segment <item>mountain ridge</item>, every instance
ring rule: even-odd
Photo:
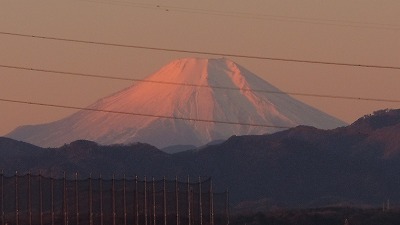
[[[386,136],[388,132],[381,133],[382,129],[400,133],[400,110],[382,110],[348,126],[329,130],[323,130],[305,126],[300,126],[272,134],[258,135],[233,136],[221,143],[199,149],[170,154],[161,151],[155,147],[144,143],[104,146],[88,141],[76,141],[61,147],[46,149],[0,137],[0,168],[4,168],[6,173],[13,174],[17,170],[21,173],[40,171],[43,175],[62,175],[64,171],[71,174],[78,172],[82,178],[91,174],[100,174],[104,177],[111,177],[115,174],[131,176],[137,175],[153,177],[161,179],[165,176],[171,179],[177,177],[212,177],[216,189],[221,190],[229,189],[231,202],[235,208],[245,202],[247,206],[253,202],[255,207],[259,202],[263,202],[264,208],[283,207],[314,207],[334,205],[353,204],[372,206],[378,206],[389,198],[393,205],[400,204],[399,182],[397,178],[400,171],[400,146],[397,141]],[[21,154],[10,155],[20,146],[31,146],[31,150],[27,149]],[[374,123],[381,129],[365,130],[365,124]],[[382,139],[375,139],[376,134]]]
[[[29,142],[44,147],[57,147],[78,139],[85,139],[95,141],[102,144],[111,144],[141,142],[150,143],[160,148],[176,145],[191,145],[200,146],[215,140],[225,139],[232,135],[260,134],[280,131],[279,127],[291,127],[301,124],[310,125],[322,128],[332,128],[345,125],[343,122],[294,99],[243,67],[227,59],[212,59],[186,58],[176,60],[165,66],[142,82],[133,85],[110,96],[102,98],[89,107],[98,111],[80,111],[70,116],[55,122],[39,125],[20,127],[7,135],[8,137]],[[125,115],[118,113],[105,113],[105,111],[112,112],[125,112],[137,115]],[[266,127],[244,125],[249,124],[271,125]],[[232,124],[218,123],[218,121],[227,122]],[[267,92],[257,91],[266,90]]]

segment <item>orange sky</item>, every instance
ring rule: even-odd
[[[0,31],[33,35],[166,48],[272,57],[400,67],[400,0],[356,0],[352,1],[288,0],[205,0],[199,1],[189,0],[150,0],[144,1],[122,0],[2,0],[0,10]],[[0,65],[18,66],[132,78],[144,78],[174,59],[186,57],[215,57],[205,55],[177,53],[65,42],[13,36],[0,34]],[[284,91],[306,93],[400,100],[400,70],[320,65],[237,58],[230,58]],[[105,80],[10,69],[0,67],[0,98],[84,107],[103,97],[130,85],[128,81]],[[1,116],[0,136],[21,125],[49,122],[67,116],[75,111],[0,102]],[[400,108],[400,103],[349,100],[293,96],[298,99],[349,123],[365,114],[384,108]]]

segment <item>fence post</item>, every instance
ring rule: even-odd
[[[127,225],[127,213],[126,198],[126,177],[124,173],[123,182],[123,204],[124,210],[123,208],[124,214],[124,225]]]
[[[212,180],[210,180],[210,191],[209,189],[210,195],[210,225],[214,225],[214,211],[213,206],[214,208],[213,203],[213,193],[212,184]]]
[[[139,225],[139,207],[138,203],[139,205],[138,200],[138,177],[139,176],[135,175],[135,207],[136,219],[135,217],[136,221],[136,225]]]
[[[187,204],[188,210],[188,225],[191,225],[191,194],[190,179],[189,174],[187,177],[187,196],[188,206]]]
[[[155,193],[155,180],[153,176],[152,181],[152,186],[153,202],[153,208],[152,206],[153,212],[153,225],[156,225],[156,202],[155,198],[156,200]]]
[[[78,172],[76,172],[75,175],[75,201],[76,207],[75,205],[76,211],[76,225],[79,225],[79,197],[78,180]]]
[[[1,215],[2,225],[5,225],[5,221],[4,204],[4,172],[2,169],[1,174]]]
[[[116,205],[115,198],[115,174],[113,174],[112,181],[112,213],[113,225],[116,225],[116,210],[115,203]]]
[[[93,225],[93,201],[92,197],[93,199],[92,192],[92,175],[90,172],[89,177],[89,191],[88,195],[89,199],[89,225]]]
[[[178,181],[178,177],[176,176],[175,186],[176,202],[176,225],[179,225],[179,219],[180,221],[179,214],[179,192]]]
[[[31,173],[29,170],[28,177],[28,217],[29,215],[28,221],[29,219],[29,225],[32,225],[32,214],[31,197]]]
[[[166,194],[167,190],[166,192],[166,179],[164,175],[163,180],[163,207],[164,221],[164,225],[167,225],[167,207],[166,203],[167,205],[166,200],[167,202],[166,196],[167,192]]]
[[[229,200],[229,192],[227,188],[226,193],[226,202],[225,207],[226,213],[227,225],[229,225],[230,221],[230,215]]]
[[[147,180],[145,175],[144,180],[144,207],[145,221],[145,225],[148,225],[147,220],[148,219],[147,216]]]
[[[64,221],[64,225],[67,225],[68,223],[68,219],[67,210],[68,212],[67,205],[68,205],[67,202],[67,195],[66,178],[66,174],[64,170],[63,183],[63,207]]]
[[[103,203],[103,190],[102,177],[100,173],[99,178],[99,187],[100,191],[99,189],[100,199],[100,224],[102,225],[104,224],[104,220]]]
[[[18,195],[18,173],[16,170],[15,177],[15,199],[16,213],[15,211],[16,215],[16,225],[19,225],[19,206],[18,202],[19,204]]]
[[[201,178],[199,175],[199,207],[200,221],[200,225],[203,225],[203,217],[202,213],[203,215],[202,208],[202,185]]]
[[[55,224],[55,220],[54,205],[54,179],[52,176],[51,181],[51,224],[53,225]]]
[[[43,199],[42,184],[42,179],[41,170],[39,173],[39,190],[40,206],[40,225],[43,225]]]

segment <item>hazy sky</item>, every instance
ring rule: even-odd
[[[132,84],[126,81],[87,78],[6,68],[3,66],[15,66],[141,79],[151,74],[174,59],[188,57],[218,57],[214,56],[87,44],[7,35],[3,32],[100,42],[210,52],[216,52],[269,57],[400,67],[400,0],[338,0],[332,1],[308,0],[158,0],[137,1],[133,0],[0,0],[0,46],[0,99],[8,99],[85,107],[97,100]],[[230,57],[235,61],[263,78],[283,91],[314,94],[400,100],[400,70],[337,66],[238,58]],[[59,119],[75,112],[70,110],[4,102],[0,101],[1,116],[0,136],[21,125],[44,123]],[[379,109],[390,108],[400,108],[400,103],[292,96],[349,123],[364,115]]]

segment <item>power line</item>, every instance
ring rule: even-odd
[[[157,4],[139,3],[130,2],[126,1],[107,1],[85,0],[78,0],[83,1],[99,4],[99,3],[104,4],[126,6],[154,10],[161,10],[169,12],[171,11],[185,13],[193,13],[207,15],[230,17],[234,17],[250,19],[275,21],[282,22],[290,22],[310,24],[321,25],[340,26],[344,27],[363,28],[371,29],[390,30],[396,31],[400,30],[399,25],[377,23],[361,22],[357,21],[341,20],[328,19],[314,18],[310,18],[290,16],[275,15],[263,14],[257,14],[245,12],[223,11],[216,10],[182,7],[173,6]]]
[[[201,119],[181,117],[171,116],[159,115],[139,113],[119,111],[92,108],[73,106],[69,106],[65,105],[55,104],[36,102],[17,100],[0,98],[0,102],[7,102],[12,103],[32,105],[48,107],[67,109],[80,110],[108,113],[127,115],[134,116],[140,116],[147,117],[160,118],[178,120],[193,121],[198,122],[217,123],[222,124],[237,125],[257,127],[275,128],[280,129],[288,129],[294,127],[286,126],[282,126],[262,124],[249,123],[237,122],[217,120]]]
[[[392,103],[400,103],[400,100],[394,99],[373,98],[346,96],[333,95],[315,94],[310,93],[290,92],[274,91],[270,90],[254,89],[243,88],[231,87],[220,86],[208,85],[195,84],[172,82],[164,81],[160,81],[141,79],[130,78],[124,77],[116,77],[103,75],[99,75],[86,73],[82,73],[63,71],[46,69],[36,68],[17,66],[6,65],[0,64],[1,68],[15,69],[22,70],[38,72],[42,72],[54,74],[92,78],[103,79],[108,79],[125,81],[140,82],[160,84],[171,85],[175,85],[195,87],[207,88],[228,90],[237,91],[254,92],[274,94],[288,95],[310,97],[338,99],[348,100],[369,101],[381,102]]]
[[[200,51],[166,48],[145,46],[137,45],[121,44],[106,42],[91,41],[75,39],[63,38],[46,36],[25,34],[20,33],[8,32],[0,31],[0,34],[5,35],[24,37],[40,39],[49,40],[69,42],[76,43],[88,44],[108,46],[117,47],[130,48],[150,50],[158,51],[171,52],[184,53],[199,54],[217,56],[231,57],[240,58],[252,59],[265,60],[275,61],[290,62],[299,63],[316,64],[336,66],[359,67],[364,68],[387,69],[400,70],[400,66],[388,66],[365,64],[345,63],[324,61],[310,60],[298,59],[282,58],[272,57],[258,56],[217,52]]]

